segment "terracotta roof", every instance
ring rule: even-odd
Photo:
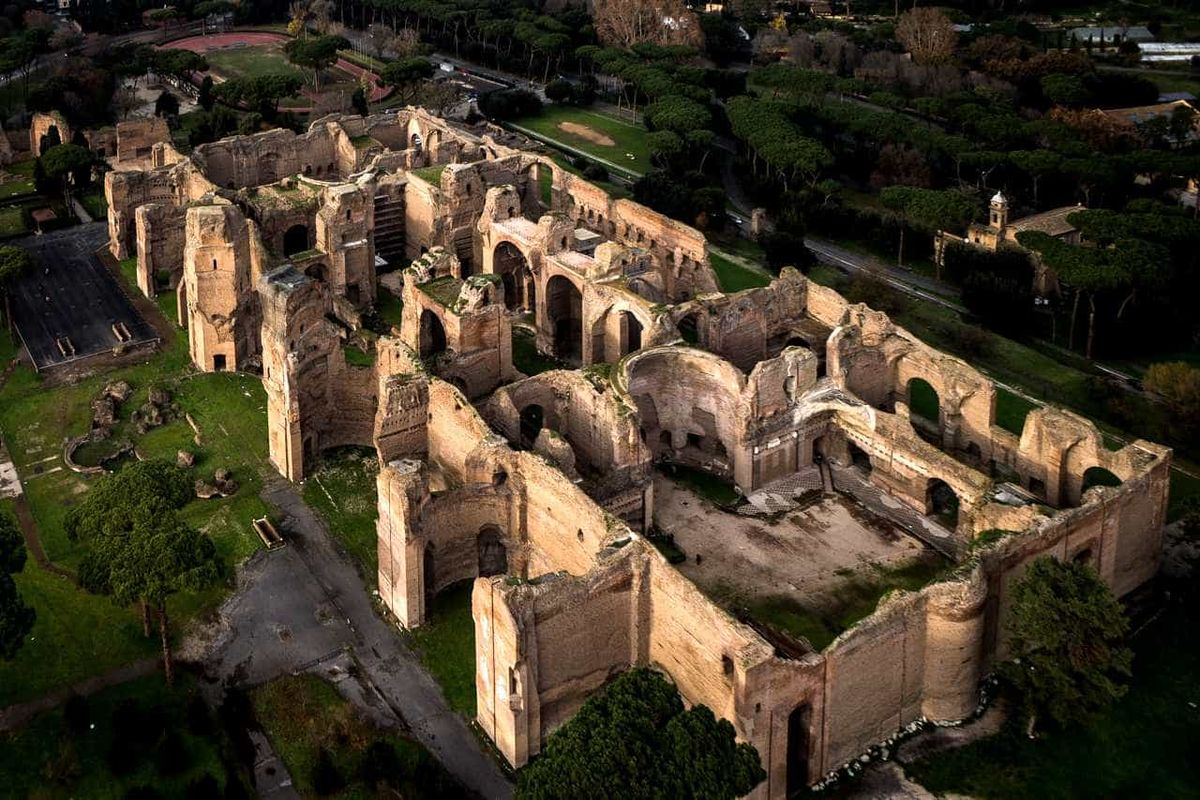
[[[1009,223],[1008,228],[1016,232],[1025,231],[1038,231],[1046,233],[1052,236],[1061,236],[1075,231],[1076,227],[1070,224],[1067,217],[1074,212],[1084,210],[1082,204],[1054,209],[1025,217]]]
[[[1171,102],[1125,108],[1102,110],[1104,114],[1112,118],[1130,125],[1135,125],[1157,117],[1168,116],[1178,107],[1183,106],[1191,107],[1191,104],[1184,100],[1178,100]]]

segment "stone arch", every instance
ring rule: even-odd
[[[928,481],[926,491],[926,511],[927,515],[936,517],[944,526],[952,530],[957,527],[959,514],[959,498],[952,488],[944,481],[938,478],[933,478]]]
[[[692,348],[672,347],[656,347],[642,350],[626,359],[618,383],[637,409],[645,430],[646,440],[657,456],[664,456],[699,468],[723,471],[727,465],[714,463],[713,457],[720,454],[720,461],[732,460],[736,469],[739,454],[738,405],[746,378],[735,366],[713,354]],[[743,479],[749,484],[750,476],[747,471]]]
[[[643,318],[639,309],[622,303],[607,308],[592,324],[590,346],[592,363],[615,362],[628,355],[641,349],[644,345],[646,333],[651,328],[651,321]]]
[[[294,224],[285,231],[283,238],[283,253],[286,258],[306,251],[310,249],[309,238],[309,230],[307,225],[301,224]]]
[[[496,525],[484,525],[476,536],[479,577],[490,577],[508,573],[508,564],[507,549],[504,543],[502,531]]]
[[[526,449],[531,449],[533,445],[545,424],[545,410],[540,404],[532,403],[521,409],[519,417],[519,445]]]
[[[680,318],[677,326],[683,341],[689,344],[699,344],[700,337],[699,332],[699,322],[700,316],[699,312],[692,312]]]
[[[938,426],[940,415],[940,397],[937,391],[930,382],[922,378],[914,377],[909,380],[906,386],[906,397],[910,414],[910,419],[915,422],[922,421]]]
[[[423,139],[419,131],[415,130],[411,132],[409,139],[409,147],[418,153],[421,153],[423,149]]]
[[[433,311],[425,308],[420,315],[419,350],[419,355],[423,359],[436,355],[446,350],[447,342],[445,330],[441,321]]]
[[[582,293],[575,283],[563,275],[554,275],[548,280],[546,294],[546,314],[553,336],[554,355],[570,363],[578,363],[582,361],[583,328]]]
[[[510,310],[522,309],[528,311],[534,310],[536,293],[532,268],[527,257],[518,247],[508,240],[502,240],[495,245],[492,255],[492,272],[500,276],[504,288],[505,306]]]
[[[1099,466],[1093,466],[1084,471],[1082,478],[1082,483],[1081,494],[1093,487],[1098,486],[1116,487],[1122,484],[1122,480],[1116,475],[1106,468]]]

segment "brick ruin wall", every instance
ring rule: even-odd
[[[732,619],[618,520],[604,514],[559,472],[538,461],[513,465],[482,420],[464,424],[475,413],[459,396],[431,391],[431,419],[454,432],[444,465],[464,470],[463,494],[438,497],[438,512],[398,521],[390,508],[392,469],[380,477],[380,546],[410,581],[404,625],[420,624],[422,548],[430,535],[451,561],[449,574],[436,569],[437,584],[470,576],[477,532],[491,523],[502,527],[510,547],[510,572],[518,579],[476,578],[473,598],[477,645],[479,722],[513,764],[535,755],[545,737],[614,673],[633,664],[650,664],[667,670],[689,702],[708,704],[759,749],[770,776],[754,796],[779,797],[786,795],[788,717],[806,708],[809,780],[815,780],[918,718],[956,720],[973,712],[979,679],[1003,653],[1009,588],[1030,560],[1046,553],[1067,559],[1086,552],[1106,582],[1122,595],[1144,583],[1156,570],[1167,490],[1169,455],[1144,441],[1109,455],[1087,445],[1066,469],[1074,477],[1092,457],[1126,479],[1120,487],[1091,488],[1078,505],[1050,515],[991,503],[983,476],[954,478],[953,470],[974,471],[915,436],[906,437],[901,416],[856,403],[807,395],[811,422],[805,429],[890,445],[895,463],[906,459],[917,469],[946,475],[977,507],[963,535],[1006,524],[1017,531],[973,556],[951,579],[915,592],[897,593],[821,653],[783,659],[755,632]],[[815,386],[816,358],[791,347],[773,361],[756,367],[758,387],[729,364],[731,413],[776,417],[794,405],[778,387],[782,373],[797,379],[800,394]],[[696,377],[714,372],[708,355],[674,346],[627,360],[633,376],[613,387],[635,396],[639,383],[636,361],[670,349],[680,354],[677,368],[663,362],[646,373],[665,372],[664,385],[692,385],[691,397],[670,401],[691,407]],[[841,306],[840,318],[825,315],[832,330],[866,321],[866,334],[905,337],[812,286],[819,314]],[[1048,409],[1031,415],[1022,436],[1027,462],[1049,429],[1065,424],[1060,412]],[[510,429],[514,405],[501,399],[523,388],[518,383],[495,396],[484,413],[505,409]],[[505,493],[525,507],[526,522],[513,529],[514,512],[496,506]],[[589,545],[587,563],[564,545],[573,526]],[[484,497],[487,514],[464,517],[454,510]],[[503,463],[507,478],[497,486],[494,469]],[[431,432],[431,458],[442,449]],[[454,403],[455,411],[443,415],[441,403]],[[487,450],[487,467],[472,461]],[[528,498],[546,506],[546,519]]]
[[[717,298],[703,236],[552,168],[550,209],[543,207],[537,160],[459,136],[410,114],[396,123],[321,121],[306,134],[268,134],[224,140],[151,172],[110,173],[107,179],[113,254],[127,254],[136,236],[148,288],[155,271],[181,251],[180,301],[195,363],[206,369],[241,369],[260,358],[267,392],[271,458],[284,476],[297,481],[322,449],[342,444],[374,446],[380,455],[378,540],[380,596],[405,627],[421,625],[429,596],[454,582],[473,578],[479,722],[513,765],[537,754],[546,736],[616,672],[637,663],[667,670],[689,702],[707,704],[759,749],[769,776],[755,797],[786,795],[789,720],[802,711],[810,783],[917,718],[959,719],[975,708],[979,678],[1007,651],[1003,635],[1011,583],[1040,554],[1086,558],[1118,594],[1127,594],[1155,574],[1165,513],[1169,452],[1143,441],[1111,453],[1090,422],[1057,408],[1033,410],[1019,436],[995,424],[996,385],[965,363],[928,347],[886,317],[788,271],[768,287]],[[710,601],[647,542],[551,463],[556,452],[600,473],[629,468],[633,487],[652,456],[729,475],[746,492],[811,463],[816,453],[847,464],[853,445],[872,462],[871,481],[913,508],[928,511],[930,481],[945,481],[962,502],[955,543],[964,547],[984,529],[1016,531],[974,554],[948,581],[895,595],[823,651],[788,658]],[[519,441],[522,408],[540,398],[546,427],[566,440],[539,453],[512,450],[469,402],[514,379],[502,294],[476,282],[448,308],[407,277],[400,337],[358,338],[350,285],[374,293],[374,278],[352,246],[373,226],[380,199],[405,219],[402,240],[410,253],[442,247],[458,260],[454,277],[496,269],[495,249],[509,241],[537,274],[535,310],[541,350],[555,348],[548,296],[568,283],[580,294],[581,361],[618,363],[610,372],[534,378],[502,389],[483,409],[499,430]],[[325,180],[311,223],[319,253],[297,265],[280,268],[256,223],[221,192],[308,171]],[[422,363],[422,316],[435,314],[452,353],[438,371],[463,389],[428,374]],[[367,162],[403,169],[483,155],[486,161],[448,166],[435,186],[408,173],[346,181]],[[1056,510],[1001,505],[990,494],[1002,470]],[[910,413],[911,380],[927,380],[939,398],[938,419],[919,423]],[[642,252],[654,257],[641,291],[603,282],[635,265]],[[616,238],[589,255],[573,251],[576,225]],[[1085,472],[1095,465],[1112,471],[1123,484],[1084,490]],[[343,348],[348,342],[371,350],[372,367],[349,366]],[[680,305],[667,309],[652,301],[655,290]],[[690,331],[705,351],[679,345]],[[489,183],[516,172],[516,185]]]

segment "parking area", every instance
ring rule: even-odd
[[[137,311],[116,279],[94,254],[108,240],[106,223],[94,223],[19,240],[14,243],[32,252],[35,267],[14,284],[9,294],[14,323],[36,369],[40,371],[100,354],[155,341],[158,337],[154,329]]]

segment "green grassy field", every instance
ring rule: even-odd
[[[569,106],[547,105],[536,115],[515,120],[514,124],[563,143],[577,150],[606,160],[628,171],[639,174],[649,171],[651,167],[646,140],[647,131],[644,127],[625,122],[597,112]],[[564,126],[582,126],[594,133],[589,134],[564,130]]]
[[[749,269],[715,252],[710,251],[709,260],[717,279],[718,285],[721,291],[727,293],[732,293],[747,289],[765,286],[770,284],[771,276],[765,273]]]
[[[719,602],[744,611],[760,622],[788,634],[805,638],[818,651],[824,650],[837,636],[874,612],[880,600],[894,590],[916,591],[943,576],[948,568],[947,561],[929,551],[907,563],[896,566],[873,566],[846,574],[842,583],[829,590],[834,599],[824,608],[808,607],[785,595],[743,598],[732,592],[714,592]]]
[[[1194,678],[1200,671],[1200,632],[1194,623],[1197,606],[1194,598],[1190,605],[1177,603],[1134,639],[1134,676],[1129,693],[1110,709],[1089,724],[1064,731],[1047,730],[1036,740],[1028,740],[1018,722],[1001,733],[959,749],[938,754],[905,768],[909,775],[935,794],[952,793],[990,800],[1117,798],[1194,798],[1200,782],[1200,763],[1195,756],[1200,689]]]
[[[92,400],[109,381],[126,380],[135,394],[120,408],[121,425],[116,429],[131,438],[145,457],[174,460],[180,448],[195,453],[194,476],[209,479],[216,468],[229,469],[241,487],[233,497],[214,500],[194,500],[180,511],[182,518],[212,537],[221,556],[231,568],[261,546],[249,523],[269,510],[259,496],[264,477],[273,473],[267,459],[265,393],[257,377],[232,374],[193,374],[188,364],[186,336],[179,335],[171,347],[140,364],[84,379],[73,385],[47,387],[40,376],[27,366],[18,367],[0,391],[0,432],[22,477],[27,501],[48,558],[69,569],[77,567],[85,552],[85,545],[69,540],[62,527],[65,514],[89,488],[92,480],[61,467],[62,441],[90,429]],[[13,661],[0,663],[0,708],[158,653],[156,643],[143,639],[136,612],[76,589],[68,580],[36,569],[31,560],[17,581],[39,615],[32,638]],[[128,423],[129,415],[143,402],[151,385],[169,389],[182,410],[191,416],[200,432],[200,442],[182,416],[139,437]],[[178,638],[191,620],[214,609],[229,588],[223,586],[199,593],[173,595],[169,607]],[[0,352],[11,352],[12,346],[5,331]]]
[[[101,691],[86,699],[90,728],[74,732],[64,718],[62,707],[39,715],[14,734],[0,735],[0,772],[4,777],[4,797],[56,798],[88,798],[120,800],[134,787],[153,786],[164,797],[184,797],[190,785],[207,775],[216,781],[218,790],[226,783],[226,761],[231,749],[204,705],[195,705],[195,681],[183,674],[174,689],[168,689],[160,675],[147,676]],[[144,735],[147,741],[135,743],[133,764],[114,773],[110,756],[116,734],[114,711],[131,701],[146,713],[132,731],[121,728],[127,741],[131,733]],[[167,737],[177,735],[183,751],[174,759],[167,758]]]
[[[256,45],[250,46],[216,49],[204,53],[211,71],[224,78],[255,77],[266,75],[293,75],[303,80],[312,80],[309,72],[291,64],[283,53],[280,46],[272,45]]]
[[[32,178],[33,166],[34,162],[32,160],[6,166],[0,169],[7,176],[0,184],[0,201],[15,196],[34,192],[36,188]]]
[[[397,755],[401,774],[394,787],[394,796],[418,800],[425,798],[452,797],[460,794],[437,762],[420,743],[394,732],[379,729],[369,722],[330,684],[310,673],[278,679],[253,690],[251,697],[256,717],[289,771],[295,786],[304,797],[324,796],[352,800],[393,796],[391,792],[367,786],[359,775],[367,749],[373,742],[384,742],[393,747]],[[329,753],[336,770],[344,784],[340,790],[326,794],[318,793],[313,784],[313,772],[322,748]]]
[[[344,448],[324,453],[317,471],[304,483],[303,496],[306,503],[321,514],[334,537],[352,558],[368,585],[374,587],[377,581],[378,561],[376,522],[378,517],[376,479],[378,472],[378,459],[373,452],[360,448]]]
[[[10,207],[0,208],[0,237],[18,236],[28,232],[29,228],[25,224],[22,207],[18,206],[8,206]]]
[[[472,719],[476,710],[474,625],[471,612],[471,595],[473,582],[465,581],[438,594],[427,608],[426,623],[410,632],[412,640],[425,666],[441,686],[450,707]]]

